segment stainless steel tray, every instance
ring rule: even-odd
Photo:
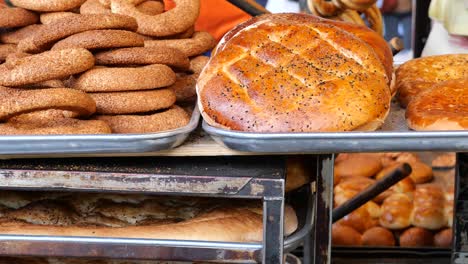
[[[183,127],[173,130],[156,133],[138,134],[116,134],[94,135],[39,135],[17,136],[0,136],[0,158],[4,158],[13,155],[19,156],[24,155],[30,157],[36,155],[44,155],[71,154],[78,156],[89,154],[137,153],[150,152],[165,150],[177,147],[183,143],[191,132],[197,128],[200,117],[199,109],[195,107],[190,120],[189,124]]]
[[[407,127],[405,119],[405,110],[400,108],[397,103],[394,102],[390,113],[384,125],[380,130],[371,132],[342,132],[320,133],[258,133],[234,131],[212,127],[203,121],[203,129],[218,143],[228,148],[238,151],[264,153],[307,153],[314,154],[348,152],[370,152],[393,151],[446,151],[461,152],[468,151],[468,131],[412,131]]]

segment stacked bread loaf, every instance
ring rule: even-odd
[[[468,129],[468,83],[468,54],[449,54],[420,58],[409,61],[399,66],[396,72],[396,79],[395,86],[399,94],[398,98],[402,107],[407,107],[406,116],[408,127],[415,130],[464,130]]]
[[[12,0],[14,7],[2,6],[0,10],[0,42],[0,60],[6,60],[0,67],[0,94],[9,99],[0,101],[0,123],[0,134],[48,134],[149,133],[173,129],[186,125],[190,119],[188,113],[175,103],[193,102],[196,96],[195,81],[208,59],[200,55],[214,46],[214,40],[207,32],[194,32],[194,24],[199,12],[199,1],[176,1],[177,6],[166,12],[163,3],[158,1],[79,0],[67,1],[34,1]]]
[[[333,226],[333,244],[340,245],[394,246],[398,244],[403,247],[421,247],[428,246],[449,247],[451,243],[451,230],[453,219],[453,181],[446,185],[433,181],[433,169],[421,161],[417,155],[410,153],[381,153],[377,154],[342,154],[336,159],[334,197],[335,206],[339,206],[370,186],[393,170],[403,162],[410,164],[413,173],[358,209],[343,218]]]

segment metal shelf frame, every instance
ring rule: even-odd
[[[234,263],[282,263],[284,248],[292,250],[304,243],[316,221],[327,222],[331,225],[330,218],[324,217],[331,212],[331,200],[324,201],[320,198],[329,196],[318,195],[313,199],[310,185],[308,200],[315,203],[312,207],[317,209],[307,215],[303,228],[284,241],[283,226],[285,195],[285,172],[286,160],[285,156],[253,157],[199,157],[169,158],[165,157],[149,158],[108,158],[9,160],[0,161],[0,189],[36,191],[66,191],[130,193],[258,199],[263,200],[263,241],[259,243],[233,243],[217,242],[118,238],[40,236],[18,235],[0,235],[0,255],[11,256],[30,256],[147,259],[174,261],[212,261]],[[323,251],[320,243],[315,243],[316,247],[308,246],[306,251],[313,250],[308,256],[315,256],[319,259],[328,256],[329,247]],[[320,179],[331,178],[330,174],[326,177],[316,177],[315,185],[318,190],[329,191]],[[329,231],[325,229],[311,232],[323,236],[329,243]],[[324,157],[312,156],[316,158],[318,168],[323,168],[319,164]],[[331,165],[332,155],[328,155],[326,164]],[[317,208],[320,199],[320,206],[326,204],[327,208]],[[316,254],[317,249],[325,255]]]

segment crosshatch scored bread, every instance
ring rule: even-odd
[[[210,61],[201,74],[197,84],[200,108],[205,120],[214,126],[236,130],[262,132],[296,132],[329,131],[373,130],[381,126],[388,113],[391,98],[386,64],[378,54],[377,49],[389,49],[388,46],[374,48],[359,36],[346,31],[346,25],[302,14],[276,14],[261,16],[240,25],[222,39]]]

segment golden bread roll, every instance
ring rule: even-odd
[[[468,78],[468,54],[451,54],[447,55],[441,55],[425,57],[411,60],[399,66],[396,72],[396,84],[399,94],[399,100],[401,105],[405,106],[418,94],[423,90],[430,88],[433,85],[439,82],[455,79],[464,78]]]
[[[413,211],[411,215],[411,221],[412,225],[432,230],[437,230],[445,226],[446,226],[447,222],[444,211],[445,199],[444,194],[441,187],[437,185],[433,184],[418,185],[414,193],[414,205]]]
[[[352,177],[356,176],[361,177],[371,177],[378,173],[382,168],[381,160],[379,156],[375,154],[360,153],[356,154],[349,154],[346,159],[336,162],[334,169],[334,174],[339,178]]]
[[[411,227],[403,232],[400,237],[399,240],[401,248],[402,247],[428,247],[433,245],[433,241],[434,237],[432,233],[429,231],[423,228],[417,227]]]
[[[206,122],[213,126],[235,130],[261,132],[293,132],[375,130],[382,125],[388,113],[391,97],[386,70],[375,50],[362,39],[329,21],[305,14],[270,14],[257,17],[240,25],[222,39],[213,56],[202,72],[197,83],[198,105]]]
[[[286,174],[285,193],[295,189],[296,189],[310,182],[309,178],[311,172],[306,164],[308,162],[301,156],[287,157],[287,169]]]
[[[371,185],[374,184],[375,180],[369,178],[361,177],[351,177],[342,181],[334,187],[334,201],[336,205],[340,205],[353,197],[364,190]]]
[[[374,227],[365,231],[362,236],[362,241],[363,245],[368,246],[395,246],[395,239],[392,232],[387,229],[380,227]]]
[[[411,215],[413,206],[413,202],[410,197],[404,194],[399,193],[395,193],[385,199],[381,207],[381,215],[379,220],[380,226],[390,229],[402,229],[411,226]]]
[[[453,235],[453,231],[451,228],[447,228],[442,230],[436,234],[434,236],[434,246],[444,248],[451,248],[452,246]]]
[[[332,243],[333,245],[342,246],[358,246],[362,245],[362,241],[361,234],[352,228],[353,227],[346,226],[339,224],[333,224],[332,227]]]
[[[436,84],[414,96],[407,106],[406,117],[408,127],[414,130],[468,130],[468,71],[467,69],[467,76],[463,79],[451,80]],[[468,60],[464,68],[468,69]]]
[[[433,178],[433,172],[431,167],[426,164],[422,162],[414,162],[410,163],[412,170],[412,171],[409,177],[414,183],[419,184],[430,182]]]
[[[375,222],[371,221],[372,220],[370,215],[367,209],[363,207],[360,207],[354,211],[344,217],[340,220],[337,222],[341,225],[352,227],[354,229],[358,232],[362,234],[363,233],[368,229],[374,226]]]

